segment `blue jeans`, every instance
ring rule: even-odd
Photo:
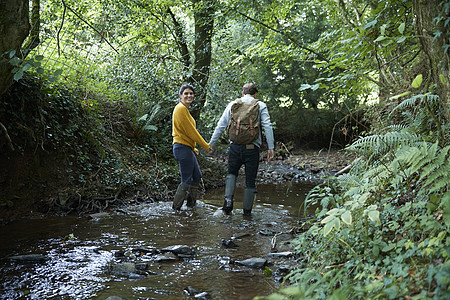
[[[192,148],[186,145],[178,143],[174,143],[173,146],[173,153],[178,162],[181,176],[181,185],[189,185],[193,183],[198,183],[202,177],[202,175],[199,167],[198,162]]]
[[[256,178],[258,170],[259,164],[259,147],[252,144],[248,145],[243,145],[232,143],[231,142],[228,154],[228,174],[234,174],[237,178],[239,171],[240,167],[244,164],[245,167],[246,185],[247,188],[256,188]]]

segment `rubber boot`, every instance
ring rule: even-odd
[[[225,180],[225,198],[222,210],[227,214],[230,214],[233,208],[233,200],[236,184],[236,175],[230,174],[228,174]]]
[[[180,210],[182,206],[184,201],[186,198],[188,193],[189,187],[188,185],[179,184],[176,192],[174,196],[172,208],[176,210]]]
[[[244,190],[243,209],[243,215],[248,216],[252,215],[251,214],[252,209],[255,196],[256,192],[256,189],[254,188],[245,188]]]
[[[198,193],[199,183],[199,182],[195,183],[192,183],[189,187],[189,193],[187,197],[187,207],[191,208],[195,207]]]

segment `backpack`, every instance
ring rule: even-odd
[[[237,99],[235,103],[231,106],[230,119],[227,129],[228,138],[233,142],[237,144],[250,144],[256,140],[259,136],[260,131],[259,108],[258,100],[254,99],[250,102],[244,102],[240,99]]]

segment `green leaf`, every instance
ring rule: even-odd
[[[36,57],[35,55],[35,60],[40,61],[44,59],[44,56],[42,55],[37,55]]]
[[[311,85],[309,84],[302,84],[300,88],[300,91],[306,90],[311,88]]]
[[[153,125],[145,125],[143,128],[143,130],[149,130],[154,131],[158,130],[158,127],[157,127]]]
[[[23,70],[24,72],[30,69],[31,67],[31,65],[27,63],[27,64],[24,65]]]
[[[384,252],[388,252],[395,248],[396,246],[396,244],[390,244],[386,246],[381,250]]]
[[[138,122],[145,121],[147,120],[148,114],[144,114],[143,116],[138,119]]]
[[[404,36],[400,37],[398,40],[397,38],[397,43],[399,43],[399,44],[405,41],[407,39],[405,38],[407,37]]]
[[[348,225],[351,225],[352,223],[352,216],[350,212],[351,211],[345,211],[341,216],[341,218],[344,223]]]
[[[376,39],[375,38],[374,42],[379,42],[385,40],[386,38],[386,37],[382,35],[380,36]]]
[[[16,51],[17,50],[11,50],[9,53],[9,58],[11,58],[15,55]]]
[[[10,64],[14,66],[18,66],[20,62],[20,59],[17,57],[12,58],[9,62]]]
[[[423,79],[422,73],[416,76],[416,77],[413,81],[411,86],[414,88],[419,88],[422,83]]]
[[[53,75],[56,77],[62,74],[63,72],[63,70],[61,69],[56,69],[58,70],[54,71]]]
[[[14,75],[14,80],[18,81],[19,80],[23,77],[23,69],[19,69],[18,72],[17,71]]]
[[[332,221],[336,218],[334,215],[329,215],[331,216],[328,216],[321,221],[322,224],[330,223]]]
[[[407,91],[403,93],[389,98],[391,100],[395,100],[402,97],[409,95],[411,92],[409,91]]]
[[[400,34],[403,34],[405,29],[405,24],[403,21],[403,24],[402,22],[398,28],[398,32],[399,30]]]
[[[334,227],[338,232],[340,229],[340,219],[333,216],[329,216],[332,217],[332,220],[327,223],[324,227],[323,232],[324,230],[324,236],[328,235]]]
[[[445,85],[446,83],[445,76],[443,74],[439,74],[440,79],[442,84]]]
[[[379,211],[375,210],[370,210],[368,213],[369,219],[378,225],[381,225],[381,222],[379,216],[380,215]]]

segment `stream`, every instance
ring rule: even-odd
[[[229,216],[217,213],[223,202],[223,189],[211,190],[202,196],[194,209],[175,212],[171,209],[171,202],[146,203],[132,206],[97,217],[78,216],[50,217],[17,221],[2,227],[0,234],[0,299],[106,299],[112,295],[126,299],[251,299],[256,296],[266,296],[276,291],[284,277],[300,258],[293,255],[278,257],[275,253],[288,253],[293,250],[289,242],[294,236],[290,231],[298,224],[299,212],[306,195],[315,184],[302,182],[290,184],[259,184],[252,215],[248,217],[242,216],[242,188],[237,188],[233,213]],[[238,263],[250,258],[264,258],[267,266],[251,267]],[[187,252],[177,253],[165,248],[184,244]]]

